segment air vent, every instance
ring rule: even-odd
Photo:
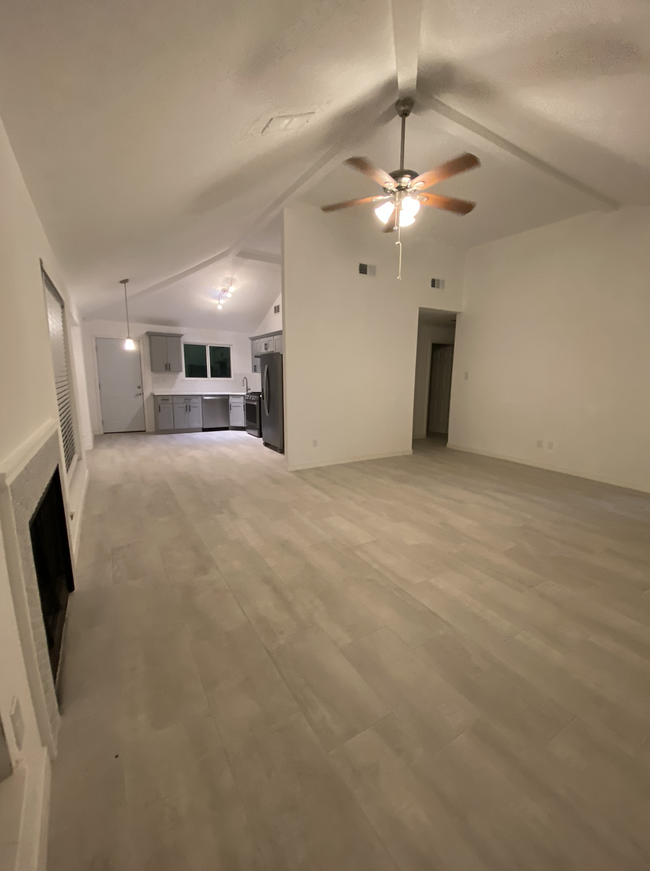
[[[358,270],[359,274],[371,276],[376,276],[376,269],[375,265],[366,264],[362,263],[359,263]]]
[[[292,131],[301,127],[308,123],[314,116],[314,112],[293,115],[275,116],[268,121],[261,131],[261,135],[266,135],[271,133]]]
[[[274,308],[274,313],[276,314],[280,312],[280,305],[275,305]]]
[[[431,281],[431,287],[433,288],[440,289],[444,289],[445,283],[443,279],[436,278],[432,278]]]

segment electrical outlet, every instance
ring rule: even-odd
[[[547,444],[547,448],[550,452],[551,451],[554,449],[554,442],[552,441],[548,441]]]
[[[538,439],[536,443],[536,447],[541,449],[542,447],[543,449],[543,441],[542,439]]]
[[[312,445],[315,449],[317,447],[318,443],[316,439],[314,439],[312,443]]]

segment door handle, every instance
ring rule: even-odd
[[[264,389],[263,394],[263,398],[265,409],[267,416],[269,413],[269,396],[270,390],[268,365],[265,367],[263,379],[263,385]]]

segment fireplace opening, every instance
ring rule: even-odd
[[[30,521],[30,535],[51,668],[55,681],[58,669],[68,596],[74,589],[73,575],[64,505],[59,471],[57,467]]]

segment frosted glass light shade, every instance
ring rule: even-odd
[[[414,223],[415,217],[420,208],[420,202],[410,196],[406,196],[402,201],[399,216],[399,224],[401,227],[408,226]],[[389,220],[394,208],[393,202],[389,201],[375,208],[375,213],[381,222],[385,224]]]
[[[393,211],[394,207],[393,203],[389,201],[380,205],[375,209],[375,213],[378,218],[381,222],[385,224],[388,220]]]
[[[136,345],[133,339],[129,337],[125,339],[124,345],[124,349],[130,351],[132,351],[136,349]]]

